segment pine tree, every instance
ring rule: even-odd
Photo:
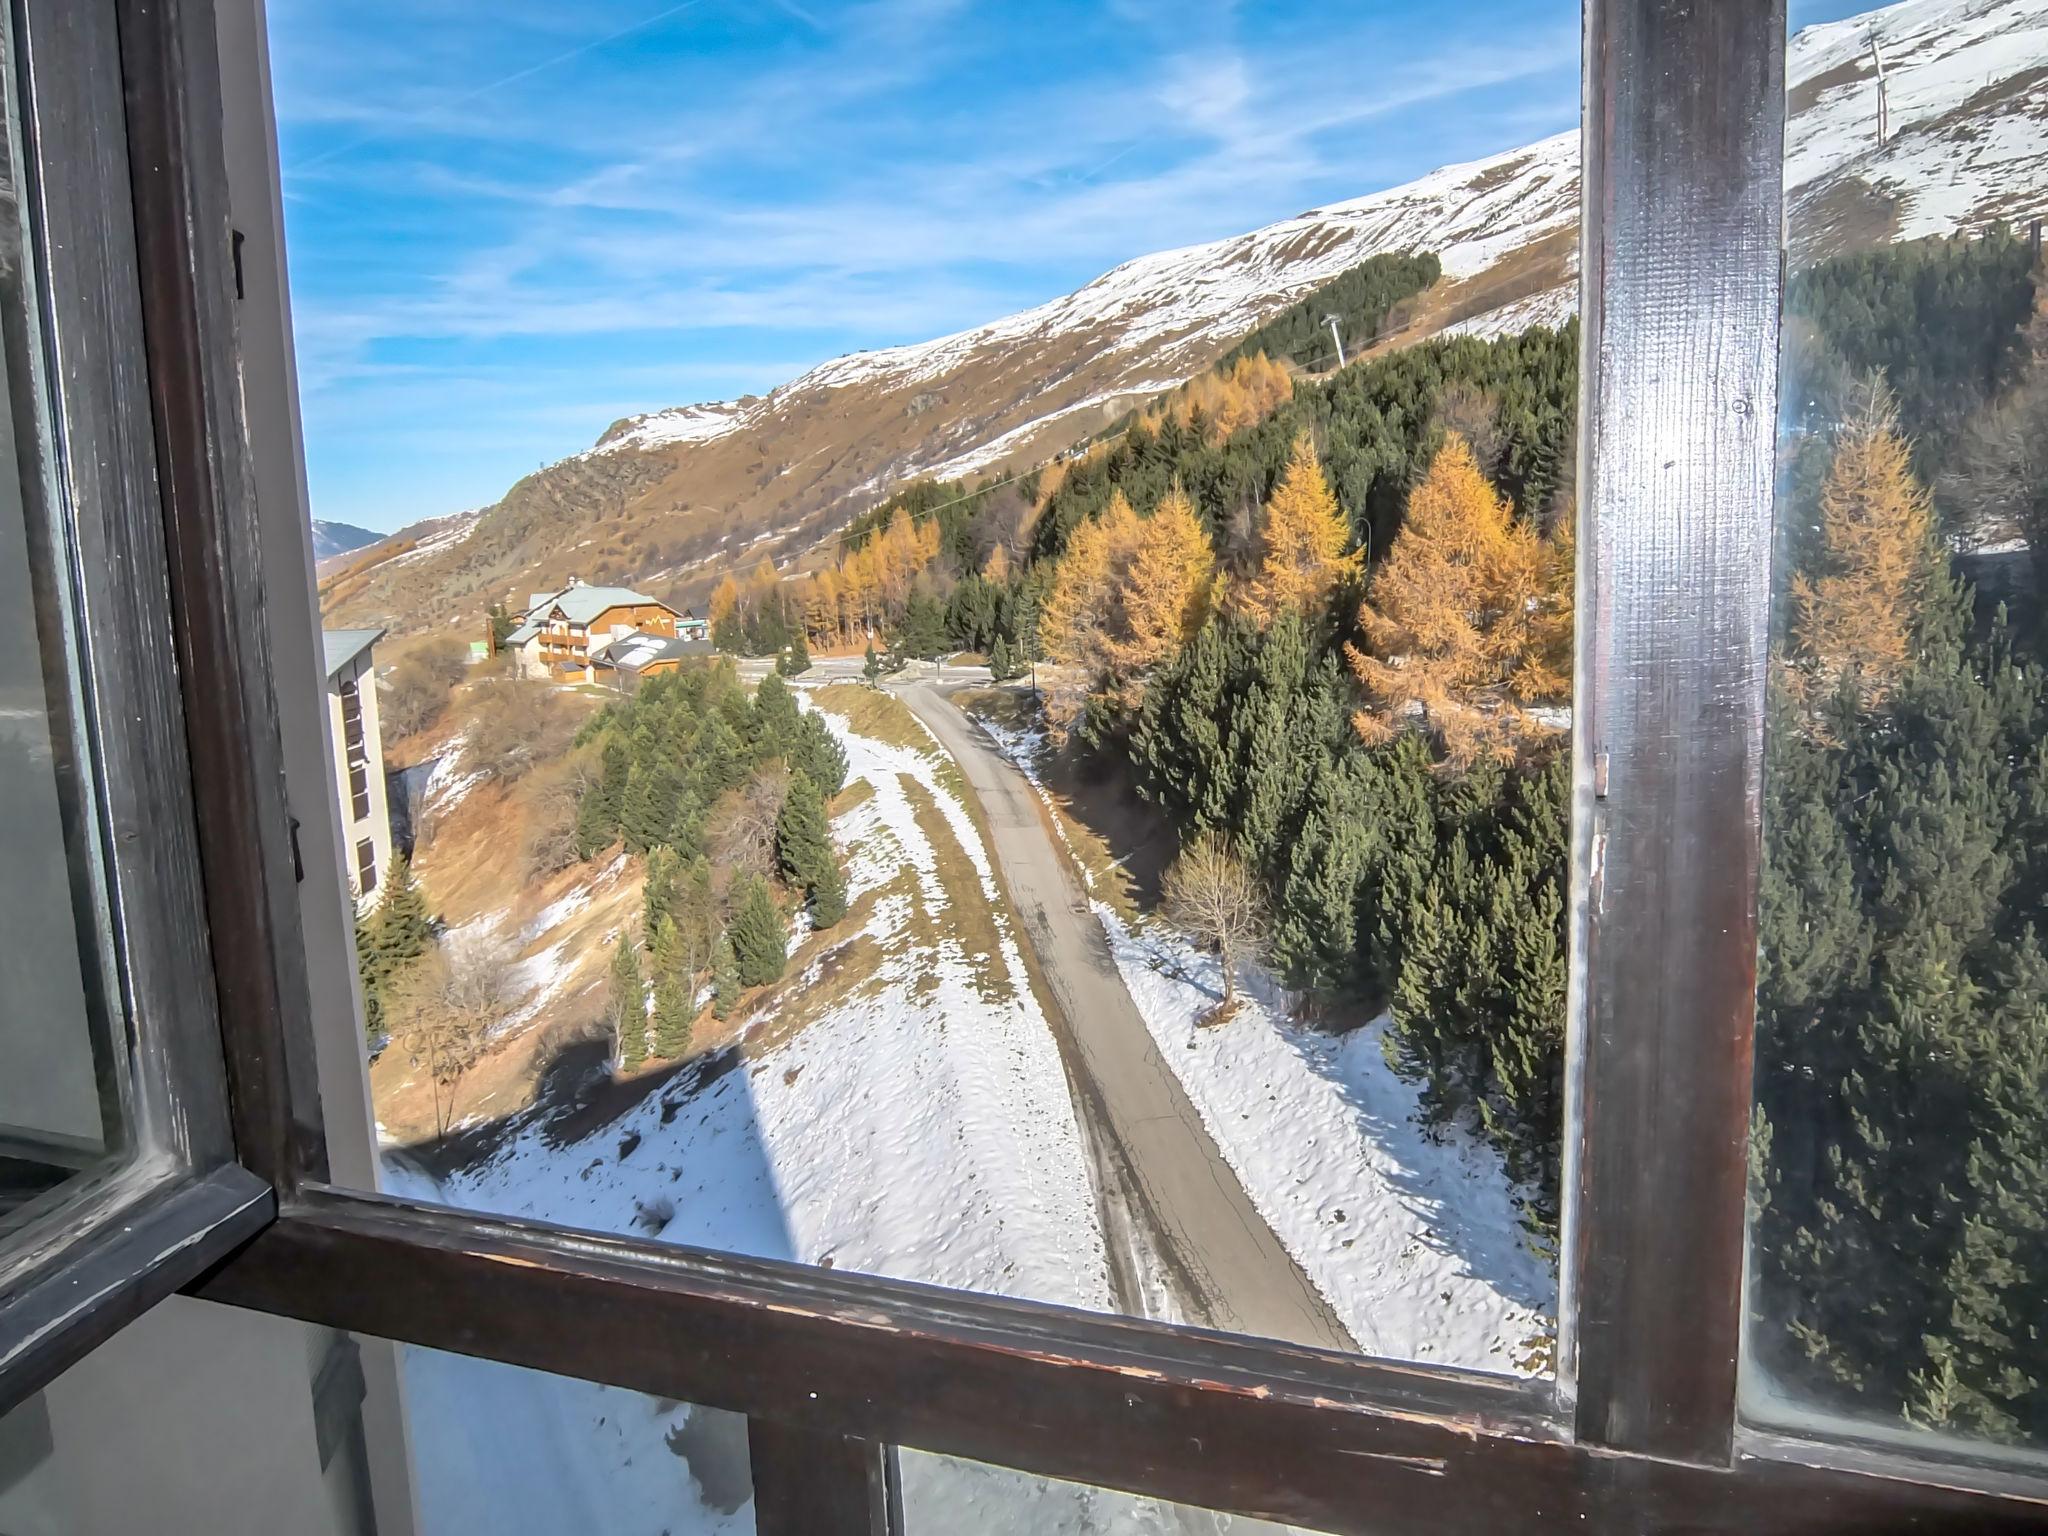
[[[617,732],[607,734],[601,757],[599,781],[585,792],[579,805],[577,828],[579,850],[585,859],[607,847],[619,837],[621,817],[631,777],[632,751]]]
[[[814,894],[837,862],[821,797],[807,775],[797,771],[790,779],[776,820],[775,839],[778,867],[789,885],[807,896]]]
[[[636,1070],[645,1061],[647,1038],[647,998],[638,949],[629,934],[622,930],[616,936],[614,957],[611,965],[607,1012],[613,1031],[621,1069],[628,1072]]]
[[[387,978],[426,952],[433,942],[433,923],[423,894],[411,872],[409,858],[401,851],[393,856],[372,920],[372,942],[377,953],[380,975]]]
[[[1253,576],[1234,592],[1239,605],[1260,624],[1269,624],[1281,611],[1293,611],[1312,618],[1321,617],[1339,586],[1355,574],[1363,556],[1346,552],[1351,540],[1350,529],[1323,472],[1312,437],[1305,430],[1296,437],[1286,471],[1265,507],[1259,527],[1259,562]]]
[[[743,782],[750,768],[750,757],[739,734],[723,713],[708,714],[693,734],[687,755],[691,784],[701,803],[714,803],[719,795]],[[742,700],[742,706],[751,720],[751,710]]]
[[[828,800],[843,788],[848,766],[844,750],[821,714],[813,712],[802,716],[793,749],[789,755],[789,764],[793,771],[800,771],[810,778],[822,797]]]
[[[812,664],[805,632],[800,624],[793,628],[790,641],[778,661],[778,671],[787,676],[796,676],[808,671]]]
[[[1346,647],[1351,664],[1375,706],[1355,719],[1361,737],[1371,743],[1385,740],[1412,719],[1434,730],[1451,765],[1463,768],[1481,753],[1506,758],[1543,729],[1526,715],[1512,687],[1534,645],[1531,616],[1541,604],[1544,564],[1539,541],[1484,478],[1463,438],[1452,432],[1410,498],[1406,520],[1375,576],[1357,618],[1371,651]]]
[[[793,693],[780,674],[770,673],[759,684],[754,703],[754,726],[752,738],[760,755],[786,756],[797,735],[799,724],[799,710]]]
[[[999,634],[995,639],[989,655],[989,670],[993,681],[1006,681],[1016,676],[1016,670],[1005,638]]]
[[[828,929],[837,925],[846,915],[848,908],[848,897],[846,876],[835,856],[824,865],[816,882],[812,887],[811,909],[814,925],[820,929]]]
[[[579,800],[575,828],[576,849],[579,858],[588,860],[616,840],[616,827],[607,816],[602,795],[595,786],[583,793]]]
[[[1811,570],[1793,580],[1792,654],[1799,671],[1825,693],[1845,686],[1869,706],[1879,705],[1903,676],[1912,656],[1914,626],[1928,585],[1935,548],[1930,498],[1913,477],[1908,446],[1899,428],[1896,404],[1881,379],[1874,380],[1840,434],[1818,504],[1819,546]]]
[[[716,942],[712,965],[712,981],[714,992],[713,1012],[716,1018],[723,1020],[728,1017],[742,990],[736,953],[729,934],[721,932]]]
[[[620,828],[629,851],[643,852],[664,841],[670,835],[679,789],[674,771],[666,760],[656,757],[651,763],[633,772],[621,807]]]
[[[728,932],[736,960],[738,981],[746,987],[769,984],[783,975],[787,958],[787,937],[784,921],[767,882],[758,875],[749,877],[743,886]]]
[[[871,686],[878,683],[882,670],[872,639],[866,645],[863,673],[864,678]]]
[[[675,901],[680,862],[673,848],[665,844],[658,844],[648,849],[643,883],[643,932],[656,935],[662,923],[668,920]]]
[[[696,994],[696,980],[691,974],[681,929],[673,918],[664,918],[646,952],[653,972],[653,1053],[666,1061],[675,1061],[690,1048],[690,1025],[697,1015],[692,1000]]]
[[[1980,630],[1937,550],[1918,579],[1920,603],[1899,622],[1886,612],[1901,586],[1873,575],[1900,569],[1882,550],[1853,563],[1823,535],[1808,588],[1824,606],[1827,576],[1845,581],[1843,615],[1795,612],[1790,644],[1800,649],[1774,681],[1765,791],[1766,855],[1760,930],[1757,1129],[1753,1141],[1761,1355],[1833,1406],[2009,1442],[2048,1435],[2048,1347],[2036,1322],[2048,1305],[2048,1226],[2039,1219],[2048,1185],[2048,961],[2030,921],[2048,895],[2047,687],[2037,663],[2020,664],[2002,614]],[[1855,517],[1885,506],[1910,524],[1916,494],[1885,429],[1864,433],[1855,418],[1838,446],[1854,472],[1830,478]],[[1873,667],[1844,656],[1831,693],[1814,686],[1829,653],[1812,636],[1873,631]]]
[[[944,610],[933,595],[921,584],[911,592],[890,645],[891,652],[900,657],[934,658],[946,651],[948,636]]]
[[[369,919],[359,918],[354,923],[354,942],[363,1007],[366,1036],[373,1041],[384,1032],[383,994],[384,970],[374,941],[373,924]]]

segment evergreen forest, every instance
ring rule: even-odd
[[[833,566],[787,583],[768,570],[722,594],[722,618],[854,648],[879,633],[897,656],[980,650],[1010,672],[1043,662],[1046,726],[1061,749],[1129,778],[1187,844],[1223,838],[1262,888],[1269,965],[1327,1017],[1390,1015],[1389,1053],[1423,1085],[1429,1114],[1485,1134],[1528,1190],[1532,1225],[1554,1231],[1563,1118],[1577,323],[1498,339],[1437,339],[1314,376],[1291,367],[1330,311],[1381,314],[1424,285],[1430,257],[1380,258],[1288,311],[1201,377],[1084,448],[1005,481],[910,486],[849,528]],[[1999,229],[1840,257],[1793,275],[1787,291],[1776,614],[1769,700],[1753,1182],[1752,1334],[1762,1362],[1804,1396],[1853,1413],[2015,1441],[2048,1437],[2048,953],[2038,927],[2048,894],[2048,693],[2041,662],[2048,493],[2048,293],[2027,243]]]

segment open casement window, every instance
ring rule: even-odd
[[[274,1182],[287,1168],[237,1126],[221,1050],[226,1016],[280,1017],[265,927],[204,879],[202,798],[181,682],[207,675],[220,728],[262,740],[262,722],[241,709],[239,677],[207,656],[208,617],[182,579],[196,563],[219,569],[222,552],[170,517],[170,424],[142,366],[145,297],[137,259],[138,192],[152,176],[133,162],[112,7],[11,6],[4,20],[4,140],[0,140],[0,337],[4,337],[4,410],[0,410],[0,596],[9,640],[1,667],[0,794],[5,820],[4,1025],[0,1025],[0,1395],[11,1401],[217,1260],[275,1214]],[[282,796],[251,794],[232,786],[239,841],[281,824]],[[257,941],[240,968],[229,957],[238,931]],[[241,1061],[234,1086],[265,1095]]]
[[[1866,1432],[1847,1419],[1787,1411],[1744,1363],[1745,1339],[1778,1380],[1797,1373],[1767,1341],[1777,1273],[1746,1254],[1772,600],[1786,205],[1786,13],[1774,2],[1590,4],[1586,15],[1581,318],[1583,327],[1571,984],[1557,1377],[1515,1380],[454,1210],[333,1187],[325,1171],[273,693],[313,681],[272,676],[257,582],[211,8],[202,0],[24,0],[10,12],[9,162],[21,233],[0,302],[30,588],[37,710],[47,745],[0,765],[51,780],[45,842],[77,932],[82,1001],[65,1015],[95,1131],[47,1127],[43,1181],[0,1235],[0,1407],[23,1395],[168,1290],[744,1416],[756,1528],[768,1535],[974,1528],[990,1498],[1065,1498],[1043,1479],[1255,1520],[1336,1532],[2024,1530],[2048,1518],[2039,1472],[1975,1440]],[[1986,1397],[1986,1373],[1964,1359],[1917,1419]],[[6,1079],[32,1046],[8,1025]],[[1762,1288],[1745,1318],[1746,1262]]]

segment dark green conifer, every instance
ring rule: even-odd
[[[743,886],[727,933],[735,956],[737,980],[746,987],[764,985],[781,977],[787,961],[787,935],[784,920],[766,881],[757,875],[748,877]]]

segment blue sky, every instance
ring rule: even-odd
[[[492,501],[520,474],[588,444],[622,414],[764,390],[842,351],[929,338],[1047,299],[1141,253],[1237,232],[1573,126],[1578,98],[1578,7],[1555,0],[1234,4],[1192,0],[990,4],[961,0],[584,0],[273,0],[270,19],[298,350],[314,516],[383,528]],[[1802,22],[1848,7],[1799,6]]]

